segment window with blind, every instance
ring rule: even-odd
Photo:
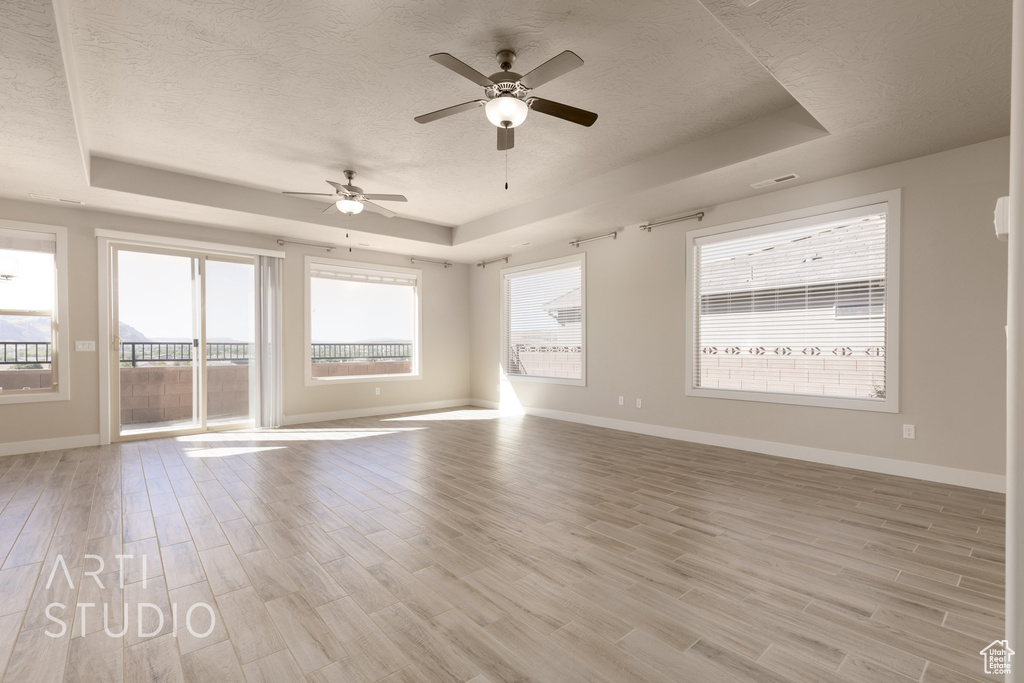
[[[66,287],[63,268],[57,267],[65,258],[64,229],[17,229],[0,225],[0,402],[31,400],[54,400],[67,398],[66,341]]]
[[[347,262],[323,261],[307,258],[307,292],[308,312],[306,352],[307,384],[338,380],[354,381],[387,378],[410,378],[419,374],[419,300],[420,270],[374,266]]]
[[[502,326],[503,366],[507,377],[531,379],[581,385],[585,385],[585,298],[584,253],[570,257],[502,270]]]
[[[896,257],[898,241],[898,194],[885,201],[801,218],[755,226],[714,228],[689,235],[689,311],[690,335],[688,393],[695,395],[889,411],[895,411]]]

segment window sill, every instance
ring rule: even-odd
[[[557,384],[572,386],[579,386],[586,387],[586,379],[577,379],[548,377],[521,375],[506,375],[507,379],[512,382],[538,383]]]
[[[369,382],[417,381],[422,379],[422,373],[411,374],[369,375],[355,375],[318,377],[314,378],[307,375],[305,379],[305,386],[309,387],[324,386],[328,386],[334,384],[353,384]]]
[[[27,392],[20,390],[12,391],[0,391],[0,405],[8,404],[27,403],[59,402],[70,400],[70,396],[68,391],[49,391]]]
[[[739,390],[689,388],[686,392],[687,397],[711,398],[806,406],[875,412],[898,413],[898,400],[894,397],[888,397],[884,400],[830,397],[805,395],[797,395]]]

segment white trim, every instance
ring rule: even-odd
[[[51,451],[64,450],[82,447],[96,446],[100,444],[100,436],[95,434],[68,437],[64,437],[18,442],[0,443],[0,456],[6,456]]]
[[[741,221],[689,231],[686,236],[685,265],[685,297],[684,389],[687,396],[869,411],[899,413],[899,404],[900,252],[901,189],[897,188],[873,194]],[[757,233],[810,225],[820,219],[831,220],[838,213],[840,217],[864,210],[884,208],[887,214],[886,261],[886,350],[885,380],[886,396],[884,400],[813,396],[809,395],[700,388],[694,386],[694,362],[695,290],[694,273],[695,242],[711,236],[742,231]]]
[[[367,382],[394,381],[416,381],[422,379],[422,319],[423,281],[421,269],[396,266],[390,266],[328,258],[307,254],[304,258],[304,297],[303,301],[304,315],[303,376],[305,387],[319,387]],[[311,289],[312,267],[314,263],[326,266],[369,274],[401,273],[415,277],[416,281],[414,288],[416,300],[414,312],[412,372],[405,374],[328,376],[312,378],[311,303]]]
[[[99,389],[99,442],[103,445],[111,444],[111,406],[112,402],[111,391],[111,354],[113,354],[111,312],[111,293],[110,242],[106,239],[97,239],[98,312]]]
[[[412,404],[384,406],[308,414],[285,415],[282,424],[288,426],[318,422],[403,413],[476,405],[471,399],[462,398]]]
[[[524,407],[525,414],[657,437],[747,451],[791,459],[849,468],[995,492],[1006,492],[1006,476],[1002,475],[881,457],[762,440],[602,417],[541,408]],[[498,404],[473,398],[472,405],[496,409]]]
[[[542,383],[587,387],[587,333],[586,292],[587,288],[586,273],[586,250],[579,253],[543,261],[502,268],[499,272],[500,286],[499,319],[500,361],[503,374],[511,382]],[[568,378],[516,375],[508,374],[508,353],[509,345],[507,337],[508,300],[507,293],[508,276],[524,272],[537,274],[552,270],[561,269],[563,265],[578,263],[581,271],[581,378]]]
[[[151,234],[126,232],[97,228],[94,232],[96,238],[105,238],[123,243],[152,246],[153,245],[198,250],[206,255],[214,254],[227,255],[267,256],[286,258],[286,251],[274,250],[216,243]]]
[[[57,402],[70,400],[70,368],[72,356],[69,307],[68,233],[66,226],[32,223],[0,219],[0,228],[37,233],[52,234],[55,240],[54,264],[56,272],[56,283],[55,287],[57,331],[56,336],[52,341],[51,362],[51,377],[56,383],[56,390],[45,390],[25,392],[21,390],[11,390],[7,392],[0,392],[0,404]],[[56,377],[53,376],[54,358],[56,359]]]

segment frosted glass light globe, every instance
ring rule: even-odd
[[[504,122],[509,122],[509,127],[513,128],[523,123],[529,110],[528,105],[524,101],[510,95],[503,95],[494,98],[487,102],[485,109],[486,116],[491,123],[500,128],[505,127]]]
[[[362,202],[350,199],[344,198],[337,201],[336,204],[337,208],[343,213],[347,215],[352,215],[359,214],[364,208]]]

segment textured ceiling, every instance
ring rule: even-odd
[[[174,2],[151,0],[54,0],[54,4],[1,0],[4,20],[0,26],[0,196],[25,199],[30,192],[85,200],[91,208],[334,242],[341,227],[377,248],[466,260],[501,254],[520,241],[547,241],[649,219],[754,194],[748,183],[794,171],[803,182],[1007,135],[1009,123],[1009,0],[759,0],[654,0],[585,2],[403,1],[383,3],[302,0]],[[509,191],[504,190],[505,156],[494,149],[495,131],[478,109],[422,126],[412,116],[480,97],[482,89],[426,58],[431,52],[448,51],[486,74],[497,70],[494,53],[503,47],[519,52],[515,70],[524,73],[567,48],[582,56],[584,66],[537,89],[540,96],[598,112],[598,122],[589,130],[533,111],[516,134],[516,147],[508,156]],[[367,192],[404,193],[411,201],[395,207],[403,218],[320,216],[322,204],[278,195],[281,190],[321,191],[352,167]],[[97,159],[88,178],[80,150]],[[780,122],[800,119],[800,130],[780,129]]]

